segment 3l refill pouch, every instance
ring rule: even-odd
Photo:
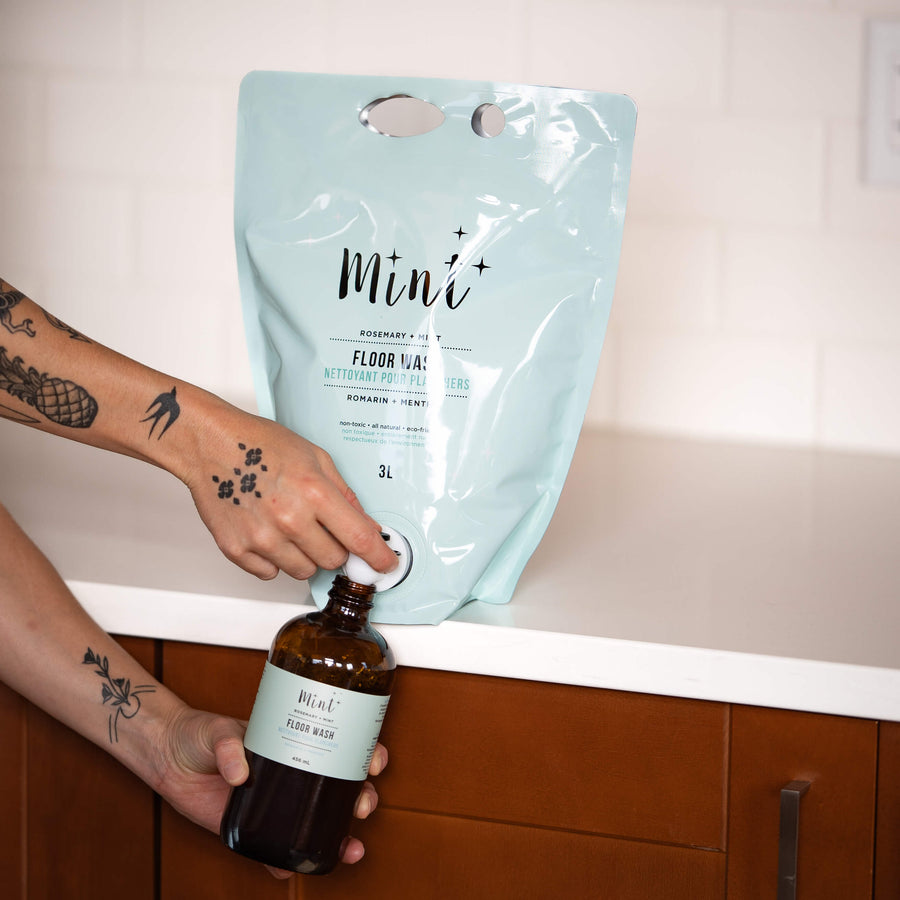
[[[371,620],[386,623],[438,623],[470,600],[505,603],[549,523],[570,464],[588,401],[607,324],[620,250],[636,114],[632,100],[620,95],[520,85],[428,79],[252,72],[242,82],[239,105],[235,207],[237,256],[248,343],[260,411],[328,450],[367,511],[383,525],[401,556],[401,581],[377,593]],[[324,572],[310,581],[315,602],[324,607],[334,574]]]

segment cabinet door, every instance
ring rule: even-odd
[[[25,774],[25,703],[19,695],[0,683],[0,773],[0,878],[0,884],[10,897],[20,897],[24,883],[23,860],[25,825],[26,821],[24,784]]]
[[[288,881],[278,881],[260,865],[228,850],[215,835],[192,824],[163,803],[160,824],[160,900],[196,900],[208,897],[223,900],[250,898],[254,900],[289,900],[295,879]],[[264,652],[166,641],[164,645],[162,670],[164,683],[194,707],[245,719],[249,717],[266,657]]]
[[[776,897],[778,881],[779,828],[781,789],[794,780],[810,782],[810,787],[800,803],[797,879],[797,900],[861,900],[872,896],[877,750],[877,723],[867,720],[740,706],[733,708],[728,854],[728,900],[757,900]]]
[[[724,825],[727,781],[728,709],[725,705],[554,684],[403,667],[398,674],[382,735],[391,755],[390,765],[377,782],[381,803],[375,814],[354,831],[368,847],[364,861],[321,880],[300,880],[298,896],[306,900],[330,900],[367,894],[399,900],[456,900],[467,897],[513,900],[572,898],[721,900],[725,887]]]
[[[724,848],[729,713],[725,704],[548,683],[404,667],[399,673],[382,733],[393,762],[379,781],[386,802],[393,806],[629,838],[716,849]]]
[[[199,896],[328,900],[359,895],[405,900],[455,900],[467,896],[506,900],[603,897],[632,900],[654,897],[721,900],[725,883],[724,818],[729,709],[723,705],[417,669],[400,670],[383,737],[392,757],[388,769],[376,782],[382,802],[372,818],[353,827],[368,849],[364,860],[323,878],[297,877],[287,883],[276,882],[257,865],[226,851],[214,836],[199,831],[163,808],[161,900],[195,900]],[[266,655],[259,652],[165,642],[163,662],[164,682],[194,705],[242,717],[249,715]],[[612,833],[643,839],[616,839]]]
[[[880,723],[879,732],[879,770],[877,816],[877,837],[875,863],[875,900],[896,900],[900,895],[900,723]]]
[[[298,878],[296,900],[344,900],[358,896],[394,900],[649,900],[719,900],[724,896],[725,860],[724,853],[665,844],[617,839],[578,832],[383,807],[354,831],[366,843],[367,855],[358,865],[341,867],[325,878]],[[585,802],[601,802],[601,798],[589,798]]]
[[[27,783],[27,900],[74,900],[79,897],[94,900],[154,900],[155,869],[154,850],[154,792],[105,752],[36,708],[28,704]],[[151,640],[125,638],[118,642],[149,671],[154,672],[154,646]]]

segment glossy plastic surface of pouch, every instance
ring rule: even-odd
[[[248,344],[261,414],[275,419],[327,450],[369,514],[404,537],[411,555],[411,571],[398,585],[377,594],[371,620],[389,623],[438,623],[471,600],[505,604],[550,520],[569,467],[588,402],[608,320],[620,250],[636,117],[634,102],[624,95],[523,85],[431,79],[253,72],[242,81],[239,105],[235,203],[236,245]],[[334,575],[324,571],[310,581],[315,601],[323,606]],[[408,124],[386,125],[395,106]]]

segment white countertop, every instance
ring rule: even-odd
[[[440,626],[381,626],[400,664],[900,721],[900,459],[824,452],[585,432],[552,524],[507,606],[472,603]],[[115,633],[266,649],[279,625],[311,604],[306,586],[282,575],[267,584],[245,574],[222,557],[194,510],[189,494],[175,478],[144,464],[0,421],[6,463],[0,473],[0,498],[56,565],[82,603],[107,630]]]

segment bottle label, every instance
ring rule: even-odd
[[[321,775],[360,782],[366,778],[389,700],[387,696],[365,694],[331,686],[293,674],[266,662],[244,740],[245,747],[252,752],[282,764]]]

